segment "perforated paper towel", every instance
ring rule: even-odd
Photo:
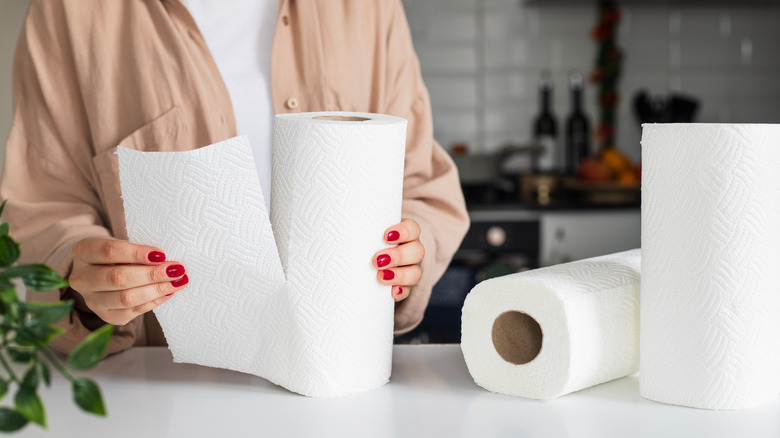
[[[536,399],[550,399],[633,373],[638,368],[638,319],[640,250],[622,252],[500,277],[481,282],[467,296],[462,313],[462,334],[461,347],[470,373],[478,385],[493,392]]]
[[[643,128],[642,247],[641,354],[640,392],[643,397],[662,402],[711,409],[740,409],[759,405],[776,397],[780,391],[780,125],[680,124],[644,124]]]
[[[170,259],[183,262],[190,279],[187,287],[155,311],[176,361],[230,369],[259,375],[300,394],[315,396],[335,396],[367,390],[385,384],[390,376],[394,303],[389,288],[377,282],[371,256],[384,246],[383,231],[400,220],[406,121],[397,117],[358,113],[305,113],[275,116],[271,221],[265,208],[248,138],[238,137],[196,150],[181,152],[139,152],[119,147],[120,178],[130,241],[161,247]]]

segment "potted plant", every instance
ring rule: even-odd
[[[104,355],[114,327],[106,325],[93,333],[74,349],[64,362],[48,345],[51,340],[64,331],[52,324],[69,315],[73,304],[72,300],[53,303],[26,302],[19,299],[13,279],[21,279],[28,288],[38,291],[59,289],[68,286],[68,282],[49,267],[43,264],[16,265],[20,254],[19,245],[9,235],[9,225],[5,221],[0,226],[0,401],[0,431],[9,432],[18,430],[31,422],[47,428],[44,405],[38,393],[41,382],[48,387],[51,382],[51,371],[52,367],[64,376],[71,384],[74,401],[83,410],[99,416],[105,416],[106,412],[101,393],[97,384],[89,378],[73,376],[71,370],[84,370],[94,367]],[[5,205],[4,201],[0,207],[0,216]]]

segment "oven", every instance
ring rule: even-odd
[[[419,327],[413,331],[396,339],[396,343],[460,343],[460,325],[463,303],[470,290],[482,280],[534,268],[539,266],[540,242],[540,213],[516,208],[495,208],[495,206],[470,207],[471,226],[448,268],[433,289],[430,301],[423,320]]]

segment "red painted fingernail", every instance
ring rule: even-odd
[[[186,275],[185,274],[182,278],[171,282],[171,285],[174,287],[180,287],[186,285],[188,282],[188,276]]]
[[[159,251],[152,251],[147,255],[147,259],[151,262],[156,263],[164,262],[166,258],[165,254]]]
[[[386,254],[383,254],[378,256],[376,261],[378,267],[383,267],[388,265],[389,264],[391,260],[390,256]]]
[[[403,288],[401,287],[399,287],[396,293],[396,295],[400,296],[401,295],[403,294]]]
[[[166,294],[165,297],[169,297],[173,295],[173,293],[168,293],[170,294]]]
[[[397,231],[393,230],[393,231],[388,232],[386,240],[389,242],[397,241],[400,237],[400,233]]]
[[[185,272],[185,270],[183,266],[179,264],[174,264],[166,268],[166,273],[169,277],[173,278],[182,276]]]
[[[394,279],[395,276],[393,271],[391,270],[385,270],[383,271],[382,272],[383,280],[387,281],[390,280]]]

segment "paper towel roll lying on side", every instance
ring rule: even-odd
[[[644,124],[643,129],[642,248],[641,351],[640,392],[643,397],[662,402],[709,409],[740,409],[760,405],[777,397],[780,390],[780,125],[680,124]]]
[[[312,396],[334,396],[368,390],[388,382],[391,366],[394,304],[389,287],[378,283],[371,261],[374,252],[386,246],[382,237],[386,228],[400,221],[406,129],[406,120],[395,117],[360,113],[301,113],[275,116],[271,213],[273,229],[264,204],[252,152],[245,136],[187,152],[142,152],[119,148],[120,178],[130,241],[162,248],[170,260],[182,261],[190,278],[188,286],[155,311],[175,360],[257,374],[293,391]]]
[[[493,392],[536,399],[550,399],[633,373],[638,368],[638,316],[640,269],[640,250],[623,252],[500,277],[481,282],[469,293],[463,306],[461,347],[470,373],[478,385]]]

